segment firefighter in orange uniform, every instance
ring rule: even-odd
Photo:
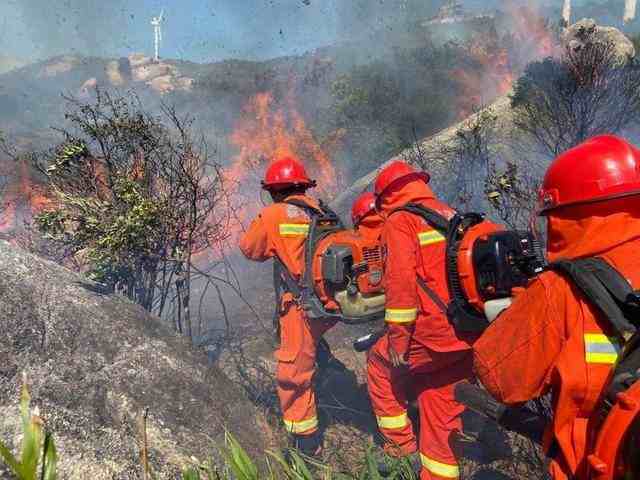
[[[409,371],[406,365],[395,367],[389,358],[388,337],[384,335],[369,349],[367,357],[367,385],[372,406],[377,422],[380,431],[385,440],[384,450],[391,456],[407,456],[417,452],[417,443],[410,419],[407,414],[407,393],[410,387]],[[375,196],[372,192],[366,192],[359,196],[355,201],[352,207],[352,220],[356,231],[367,238],[380,239],[384,222],[383,217],[376,211]],[[384,468],[381,463],[380,469]]]
[[[283,290],[279,303],[280,348],[275,353],[277,361],[277,389],[286,430],[292,435],[295,447],[310,455],[317,455],[321,449],[321,439],[319,435],[315,396],[312,381],[316,366],[316,350],[322,336],[334,323],[319,321],[309,321],[281,274],[277,274]],[[299,281],[304,269],[304,247],[309,227],[310,218],[304,209],[287,202],[299,202],[317,209],[319,203],[306,195],[307,189],[315,186],[315,182],[309,179],[302,164],[296,159],[286,157],[273,162],[266,172],[262,185],[270,194],[275,203],[264,208],[240,240],[240,249],[247,258],[261,262],[271,258],[280,262],[293,280]]]
[[[375,203],[375,195],[371,192],[365,192],[356,198],[352,206],[351,213],[352,222],[356,231],[365,238],[376,240],[380,238],[384,221],[384,219],[377,213]]]
[[[456,434],[461,428],[460,415],[465,408],[453,398],[455,384],[470,378],[472,370],[471,344],[474,338],[456,333],[441,308],[426,292],[425,286],[438,296],[441,302],[448,303],[449,299],[445,270],[445,252],[446,242],[444,236],[420,216],[400,209],[405,205],[415,203],[427,208],[448,219],[455,213],[451,208],[437,200],[428,185],[429,175],[415,170],[407,163],[396,161],[391,163],[380,172],[375,182],[376,205],[385,218],[382,240],[386,253],[384,280],[386,296],[385,317],[389,330],[383,341],[388,343],[388,357],[394,367],[399,369],[408,366],[417,398],[420,412],[419,452],[422,465],[421,480],[459,478],[459,469],[452,447]],[[406,418],[398,409],[399,416],[389,416],[389,426],[407,425]],[[404,438],[409,439],[410,435],[407,429]],[[412,447],[410,442],[406,447],[409,452]],[[385,427],[385,433],[393,430]],[[405,402],[396,391],[400,401]]]
[[[507,404],[517,404],[551,392],[554,414],[546,436],[546,448],[553,459],[550,469],[554,479],[589,479],[588,445],[594,438],[598,401],[620,349],[606,320],[565,278],[554,271],[546,271],[532,281],[525,291],[516,295],[511,306],[501,313],[474,345],[474,364],[478,377],[496,399]],[[549,262],[598,256],[616,269],[637,289],[640,283],[640,151],[624,140],[614,136],[597,136],[560,155],[548,168],[540,193],[540,214],[547,219],[547,253]]]

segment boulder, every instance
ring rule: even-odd
[[[121,72],[120,71],[120,66],[118,61],[110,61],[105,68],[105,72],[108,79],[111,85],[118,87],[124,85],[125,81]]]
[[[172,73],[172,68],[170,65],[161,63],[155,63],[142,66],[134,67],[132,72],[133,80],[136,81],[148,81],[157,77],[168,75]]]
[[[602,26],[596,24],[595,20],[586,18],[579,21],[565,29],[561,37],[562,46],[566,50],[575,51],[579,50],[585,46],[594,43],[613,44],[617,55],[621,61],[625,61],[635,56],[635,50],[633,44],[621,31],[614,27]]]
[[[178,472],[195,458],[202,461],[211,457],[224,440],[225,427],[232,432],[251,454],[256,455],[265,448],[261,416],[239,388],[218,369],[209,366],[204,353],[196,350],[164,323],[123,297],[106,293],[97,285],[78,274],[0,241],[0,385],[0,439],[15,450],[19,442],[20,425],[18,404],[22,373],[28,378],[33,399],[54,435],[59,455],[59,479],[141,479],[139,426],[142,412],[147,411],[148,450],[152,467],[158,478],[177,478]],[[7,478],[7,473],[0,464],[0,478]]]
[[[141,53],[133,53],[128,56],[129,63],[133,69],[134,68],[140,66],[147,65],[151,63],[152,63],[152,58],[148,57]]]

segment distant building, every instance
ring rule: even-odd
[[[481,20],[485,20],[493,18],[493,15],[489,14],[470,14],[466,12],[461,2],[457,0],[447,0],[443,6],[439,9],[438,14],[422,23],[423,26],[458,23],[475,22]]]

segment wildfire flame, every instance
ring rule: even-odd
[[[269,163],[284,156],[292,156],[301,159],[311,175],[315,176],[321,190],[326,193],[334,193],[336,189],[336,172],[327,154],[313,136],[307,127],[302,116],[297,109],[291,95],[286,99],[287,109],[275,106],[272,92],[263,92],[252,97],[243,110],[243,114],[230,138],[232,143],[239,151],[227,173],[227,178],[239,183],[260,174]]]
[[[252,97],[243,108],[242,115],[230,137],[231,142],[239,151],[224,174],[231,191],[228,201],[230,210],[235,205],[235,221],[230,225],[231,233],[230,244],[234,244],[236,239],[244,229],[244,225],[257,211],[257,202],[260,178],[270,163],[285,156],[291,156],[301,160],[310,176],[316,180],[321,194],[328,196],[334,195],[338,188],[336,172],[329,158],[326,145],[321,145],[314,137],[296,106],[294,96],[290,93],[284,100],[284,107],[277,104],[271,92],[262,92]],[[333,147],[338,141],[339,135],[333,135],[330,140]]]
[[[548,28],[546,21],[539,13],[530,7],[507,2],[506,11],[512,30],[511,34],[500,39],[477,35],[469,41],[466,47],[470,56],[483,67],[479,71],[456,69],[453,73],[462,87],[463,92],[458,105],[458,118],[465,118],[471,114],[474,108],[490,102],[496,97],[506,94],[511,88],[515,79],[529,62],[556,55],[560,49]]]
[[[18,165],[18,169],[5,187],[3,194],[4,198],[2,216],[0,223],[0,233],[7,234],[12,234],[16,232],[24,222],[28,222],[36,215],[52,204],[52,200],[45,194],[43,189],[32,180],[31,173],[27,160],[23,160]]]

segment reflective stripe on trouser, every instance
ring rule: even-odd
[[[385,334],[369,351],[367,361],[367,385],[372,407],[376,417],[380,432],[385,440],[384,450],[391,456],[399,456],[411,454],[417,451],[417,443],[412,424],[406,413],[408,392],[411,387],[411,380],[407,367],[394,368],[388,357],[388,338]]]
[[[587,363],[612,364],[616,363],[621,347],[619,343],[615,338],[606,336],[605,334],[584,333],[585,353],[585,359]]]
[[[281,337],[280,346],[275,355],[278,361],[276,373],[277,390],[286,430],[294,434],[312,434],[318,429],[315,394],[313,387],[312,380],[315,370],[315,364],[316,346],[321,337],[333,324],[319,321],[308,322],[302,311],[294,304],[280,319],[280,325]]]
[[[448,479],[458,477],[457,460],[453,450],[455,438],[462,427],[461,415],[465,407],[455,400],[454,391],[456,385],[472,377],[472,355],[469,351],[437,352],[422,348],[412,349],[409,356],[410,367],[417,391],[420,415],[420,432],[419,447],[423,466],[420,477],[421,480]]]
[[[406,427],[409,423],[409,419],[406,411],[401,414],[393,416],[376,416],[377,424],[381,429],[394,430],[402,429]]]
[[[417,308],[387,308],[385,311],[385,322],[390,323],[399,324],[403,324],[414,323],[417,318]]]
[[[299,421],[294,421],[283,419],[285,425],[285,429],[290,433],[297,434],[303,434],[309,432],[313,432],[317,430],[318,426],[318,420],[316,415],[308,419]]]
[[[429,471],[431,475],[436,475],[440,477],[449,478],[459,478],[459,468],[457,464],[451,464],[440,462],[425,455],[421,453],[420,455],[421,461],[423,468]]]

